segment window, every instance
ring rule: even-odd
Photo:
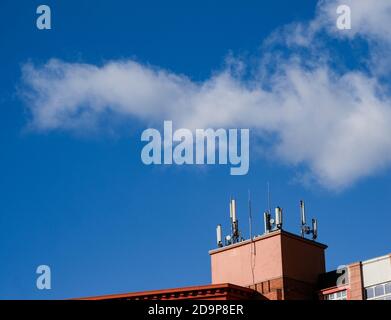
[[[374,292],[374,288],[372,287],[370,288],[366,288],[366,297],[367,299],[371,299],[375,297]]]
[[[325,295],[325,300],[347,300],[347,291],[345,290],[341,291],[340,291]]]
[[[387,283],[380,284],[375,286],[369,287],[365,289],[366,293],[366,299],[369,300],[391,300],[391,282],[387,282]]]
[[[379,285],[375,287],[375,296],[383,296],[385,294],[385,290],[384,285]]]
[[[385,285],[385,293],[387,294],[391,294],[391,282],[387,283]]]

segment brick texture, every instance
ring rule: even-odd
[[[361,262],[357,262],[349,265],[349,296],[348,295],[349,300],[364,300],[363,280],[362,273],[362,267]]]
[[[248,287],[253,289],[260,293],[269,300],[313,300],[317,299],[316,292],[314,285],[310,284],[287,277],[282,277],[273,279],[261,282]]]

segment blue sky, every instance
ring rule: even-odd
[[[374,126],[356,128],[347,135],[331,130],[332,141],[324,140],[323,131],[315,132],[313,139],[301,140],[312,132],[279,131],[278,124],[257,126],[241,115],[252,112],[252,106],[243,105],[236,118],[229,121],[227,127],[249,123],[254,132],[270,130],[270,135],[256,134],[252,137],[249,174],[242,176],[230,176],[226,166],[210,166],[206,168],[169,166],[145,166],[140,159],[140,133],[151,124],[162,125],[163,118],[153,115],[147,119],[134,110],[125,116],[120,113],[102,124],[91,123],[91,128],[69,128],[66,121],[51,126],[44,110],[59,106],[50,103],[48,97],[67,94],[63,79],[45,82],[45,66],[51,58],[58,59],[61,72],[82,64],[102,68],[109,62],[133,61],[146,70],[158,69],[174,75],[182,75],[197,87],[224,73],[231,58],[234,66],[245,61],[246,73],[238,77],[232,76],[234,85],[251,86],[258,77],[251,75],[263,60],[269,69],[281,62],[295,70],[329,69],[339,84],[357,83],[345,90],[360,91],[357,98],[334,91],[319,98],[329,97],[337,106],[332,110],[331,121],[340,107],[358,100],[373,102],[388,120],[389,75],[385,58],[381,73],[373,64],[376,56],[389,48],[381,28],[370,28],[371,17],[361,18],[368,24],[346,37],[325,33],[318,26],[315,44],[319,47],[286,45],[284,36],[294,40],[292,26],[271,36],[276,29],[293,22],[316,21],[315,1],[185,1],[93,1],[45,1],[52,8],[52,30],[38,30],[35,25],[37,1],[2,1],[0,5],[2,16],[0,20],[0,140],[0,298],[54,299],[204,284],[210,283],[210,265],[208,250],[215,247],[215,225],[221,222],[227,231],[229,196],[236,196],[243,233],[247,234],[247,190],[251,189],[255,232],[262,233],[262,213],[266,206],[267,181],[271,186],[272,206],[283,206],[285,213],[285,229],[299,233],[299,199],[306,199],[308,214],[319,219],[319,241],[328,244],[326,266],[330,269],[342,264],[390,253],[390,219],[389,202],[391,189],[389,165],[389,136],[371,117],[365,122]],[[36,288],[36,267],[42,264],[50,265],[52,272],[52,290],[41,291]],[[384,96],[377,101],[362,85],[368,79],[378,79]],[[40,81],[51,90],[34,101],[24,98],[26,92],[41,93],[28,79]],[[308,61],[329,60],[321,65],[292,65],[289,58],[275,59],[278,55],[299,57]],[[274,87],[281,81],[290,93],[289,81],[267,71],[261,75],[274,82],[263,81]],[[349,150],[342,158],[325,147],[333,141],[347,141],[335,150]],[[330,86],[329,79],[323,83],[321,74],[316,89],[323,95],[323,86]],[[320,128],[323,124],[314,113],[305,127],[312,121]],[[23,71],[26,65],[32,65],[41,75]],[[175,118],[175,107],[161,106],[170,114]],[[282,125],[294,127],[297,123],[288,118]],[[368,43],[378,51],[368,55]],[[303,108],[304,119],[313,112]],[[115,88],[117,79],[107,79]],[[196,109],[189,117],[198,119]],[[352,71],[347,80],[340,77]],[[276,100],[290,97],[280,94]],[[140,109],[151,107],[140,103]],[[303,105],[313,105],[304,99]],[[298,80],[304,82],[299,71]],[[267,38],[272,44],[264,45]]]

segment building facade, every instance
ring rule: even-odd
[[[320,276],[320,283],[321,289],[319,292],[319,298],[329,300],[391,300],[391,254],[379,257],[354,263],[344,266],[340,269],[329,272]]]
[[[317,242],[306,239],[282,230],[277,230],[261,236],[210,251],[211,262],[212,284],[223,283],[231,283],[256,290],[268,299],[275,300],[282,300],[301,299],[310,300],[315,299],[319,275],[325,273],[325,250],[327,246]]]
[[[280,229],[265,234],[249,240],[242,241],[209,251],[211,262],[211,275],[212,283],[208,285],[120,294],[84,298],[90,300],[391,300],[391,254],[368,260],[349,264],[340,269],[326,272],[325,253],[327,246],[318,242],[304,238]]]

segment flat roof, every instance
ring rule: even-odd
[[[391,253],[389,254],[388,254],[381,256],[365,260],[362,261],[362,264],[367,264],[383,260],[390,259],[391,255]]]
[[[243,246],[252,242],[262,241],[261,240],[279,235],[282,235],[287,236],[291,238],[305,242],[309,244],[317,246],[321,248],[326,249],[328,246],[319,242],[305,238],[304,238],[300,236],[284,230],[275,230],[266,234],[260,235],[254,237],[253,240],[249,239],[233,244],[214,249],[210,250],[209,253],[211,255],[231,249],[237,247]]]

